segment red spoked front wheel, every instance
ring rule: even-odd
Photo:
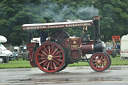
[[[43,71],[46,72],[51,73],[56,72],[63,68],[65,64],[65,54],[63,49],[59,44],[51,42],[47,43],[46,43],[40,46],[37,50],[36,54],[36,58],[35,58],[37,66]]]
[[[101,72],[107,69],[109,65],[109,61],[110,61],[108,57],[105,53],[99,52],[94,54],[93,54],[90,59],[90,65],[92,69],[98,72]]]

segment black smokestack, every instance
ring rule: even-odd
[[[100,38],[100,17],[99,16],[95,16],[94,19],[94,28],[95,40],[98,40],[99,42]]]

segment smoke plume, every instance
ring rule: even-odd
[[[83,20],[92,19],[93,16],[98,16],[99,14],[99,10],[93,7],[95,6],[91,5],[93,6],[81,6],[83,7],[79,6],[75,7],[75,8],[71,6],[68,4],[64,6],[61,6],[61,8],[58,4],[52,3],[48,3],[48,5],[46,8],[45,6],[44,2],[43,5],[42,3],[40,7],[41,17],[48,17],[52,19],[52,20],[56,22],[65,21],[68,19],[69,20],[78,20],[76,19],[81,20]]]

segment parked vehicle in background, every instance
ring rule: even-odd
[[[121,59],[128,59],[128,34],[123,36],[122,35],[121,42],[121,48],[120,55]]]
[[[4,45],[1,44],[7,42],[7,39],[3,36],[0,35],[0,63],[8,63],[10,59],[11,60],[13,57],[12,56],[12,52],[11,51],[6,49],[4,46]]]
[[[113,46],[107,46],[106,51],[106,52],[114,58],[117,56],[118,53],[120,56],[120,36],[112,36],[113,44]]]
[[[13,52],[13,59],[19,60],[19,54],[20,48],[17,46],[15,46]]]

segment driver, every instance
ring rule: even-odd
[[[48,37],[48,33],[46,32],[44,31],[46,30],[41,30],[40,33],[40,39],[41,43],[44,43],[45,42],[47,37]]]

